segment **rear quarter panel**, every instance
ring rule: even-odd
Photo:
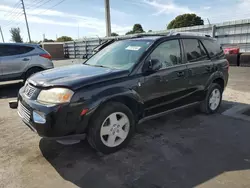
[[[225,58],[221,58],[221,59],[214,60],[214,64],[215,72],[212,74],[211,75],[207,83],[206,84],[206,88],[207,90],[209,86],[215,79],[222,78],[224,81],[224,87],[226,87],[228,80],[229,75],[228,70],[228,63],[226,59]]]
[[[26,71],[31,68],[34,67],[39,67],[44,69],[45,70],[49,69],[54,68],[53,62],[51,60],[41,57],[37,54],[31,56],[32,58],[31,60],[25,69]]]

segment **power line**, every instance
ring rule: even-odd
[[[39,4],[43,2],[45,0],[35,0],[27,4],[26,9],[28,9],[33,6],[37,4]]]
[[[6,18],[9,18],[10,21],[5,24],[4,27],[6,27],[10,25],[18,19],[22,14],[22,12],[21,7],[19,7],[21,4],[20,0],[18,0],[18,2],[13,5],[13,9],[11,11],[7,11],[9,12],[3,16]]]
[[[34,7],[30,6],[32,7],[28,7],[28,9],[32,9],[30,8],[35,9],[40,8],[42,6],[52,1],[53,0],[48,0],[42,3],[43,4],[38,4],[38,5]]]
[[[47,11],[48,11],[53,8],[59,5],[65,1],[66,0],[62,0],[60,1],[54,5],[49,8],[46,9],[37,13],[38,14],[32,14],[34,15],[38,15]]]
[[[7,11],[8,13],[3,16],[6,16],[11,13],[20,5],[20,1],[19,0],[12,6],[12,8],[13,6],[12,11]]]
[[[17,19],[21,18],[19,17],[23,15],[23,12],[20,12],[17,14],[16,15],[11,21],[7,22],[7,24],[5,24],[3,28],[7,27],[11,25],[15,22],[17,22]]]
[[[19,2],[14,5],[12,10],[11,11],[7,11],[7,12],[4,16],[4,17],[8,17],[12,15],[17,12],[17,9],[21,7],[18,7],[22,4]]]

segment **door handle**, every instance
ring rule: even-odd
[[[29,61],[31,59],[27,58],[23,58],[22,61]]]
[[[213,69],[214,68],[210,66],[206,66],[206,70],[207,72],[211,72]]]
[[[162,82],[167,83],[168,81],[167,77],[166,76],[162,76],[160,80],[160,82]]]
[[[185,71],[179,71],[181,72],[177,72],[177,76],[179,77],[183,77],[185,73],[183,72]]]

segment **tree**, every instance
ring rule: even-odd
[[[13,42],[17,42],[22,43],[23,41],[23,40],[20,33],[20,28],[19,27],[17,28],[11,28],[10,32],[11,34],[11,39]]]
[[[42,41],[45,42],[55,42],[55,41],[51,39],[46,39],[46,38]]]
[[[133,32],[136,33],[143,33],[144,31],[141,25],[142,24],[135,24],[133,27]]]
[[[141,24],[134,24],[133,29],[130,31],[126,33],[126,35],[140,33],[144,33],[145,32],[142,27]]]
[[[152,32],[152,30],[148,30],[148,32]]]
[[[168,24],[167,29],[171,29],[185,27],[195,26],[200,25],[204,25],[204,20],[200,19],[202,18],[200,17],[195,14],[183,14],[178,16]]]
[[[62,36],[58,38],[57,37],[57,42],[64,42],[69,41],[73,41],[73,39],[71,37],[67,36]]]
[[[128,32],[127,31],[126,35],[134,34],[134,32],[132,30]]]
[[[113,32],[112,34],[111,32],[111,36],[119,36],[119,34]]]

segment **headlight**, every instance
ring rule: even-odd
[[[51,88],[53,89],[46,90],[42,90],[38,96],[37,100],[40,102],[45,103],[59,104],[64,103],[70,102],[71,99],[74,93],[74,92],[69,89],[63,88]]]

